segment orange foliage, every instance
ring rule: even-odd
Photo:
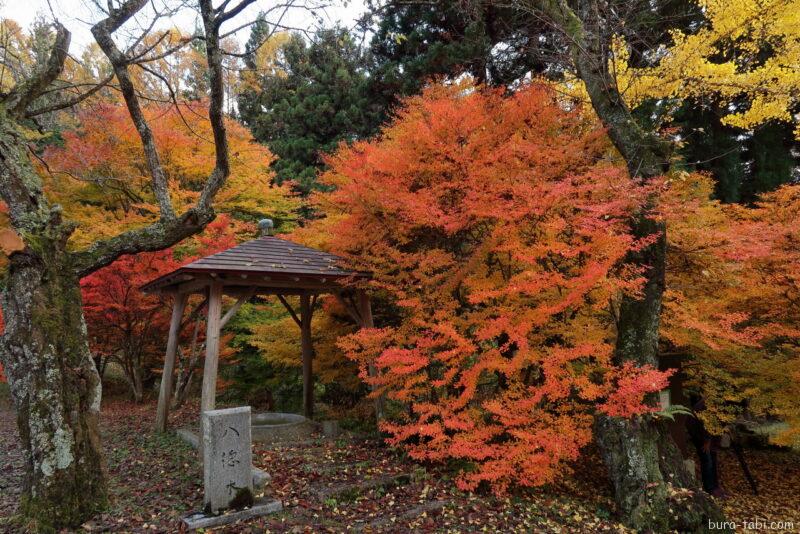
[[[663,337],[692,360],[687,367],[691,385],[704,395],[708,409],[701,415],[709,427],[717,433],[742,416],[775,416],[790,426],[779,441],[800,443],[800,335],[800,227],[800,186],[787,186],[764,196],[756,206],[722,205],[710,199],[712,185],[709,178],[701,176],[683,176],[673,180],[663,199],[663,210],[669,224],[668,287],[665,304]]]
[[[591,438],[592,415],[596,410],[627,417],[654,410],[643,401],[645,394],[665,388],[667,375],[651,369],[617,368],[611,362],[613,335],[606,309],[622,291],[639,291],[641,274],[621,263],[626,253],[641,244],[627,233],[626,219],[648,192],[629,180],[624,170],[606,163],[607,146],[603,133],[557,105],[552,92],[535,85],[506,98],[499,93],[464,84],[430,87],[422,96],[409,99],[378,140],[341,147],[321,180],[337,189],[317,196],[318,208],[328,217],[296,232],[301,239],[323,243],[349,260],[353,267],[375,273],[368,286],[379,295],[375,316],[385,327],[358,331],[339,342],[349,357],[360,363],[361,376],[395,402],[395,413],[382,426],[391,443],[404,446],[413,458],[434,461],[458,459],[471,465],[458,478],[459,487],[472,490],[484,482],[501,494],[511,485],[534,486],[549,483]],[[366,374],[370,363],[379,369],[377,378]]]
[[[44,156],[48,169],[42,169],[48,196],[63,205],[67,216],[80,224],[71,240],[75,246],[83,246],[99,238],[110,237],[130,228],[141,226],[157,218],[158,212],[150,186],[150,179],[137,133],[126,110],[121,104],[103,103],[79,113],[80,129],[64,132],[64,146],[49,149]],[[214,164],[214,149],[211,130],[203,103],[195,102],[172,106],[149,105],[145,110],[154,135],[176,210],[181,212],[197,200],[201,188]],[[231,157],[231,175],[216,200],[215,205],[220,212],[234,213],[238,219],[255,220],[268,215],[281,225],[291,229],[300,200],[292,196],[289,186],[276,186],[271,183],[273,174],[269,167],[273,157],[267,148],[254,142],[246,128],[229,119],[226,123]]]

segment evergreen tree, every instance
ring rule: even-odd
[[[692,101],[686,101],[675,115],[675,122],[680,129],[682,140],[679,153],[688,171],[699,171],[711,173],[715,181],[715,198],[724,202],[738,202],[741,198],[742,180],[745,172],[744,155],[741,133],[721,122],[722,110],[713,103],[703,103]]]
[[[258,23],[254,26],[248,48],[247,68],[252,69],[251,83],[247,84],[238,99],[240,117],[250,129],[255,139],[268,145],[277,158],[273,165],[278,183],[288,180],[294,180],[298,191],[305,195],[317,188],[316,181],[317,170],[323,166],[323,155],[332,151],[342,142],[348,142],[375,132],[380,108],[370,101],[365,57],[348,31],[340,27],[319,30],[309,44],[300,34],[293,34],[280,46],[274,59],[274,67],[261,72],[256,63],[255,51],[269,33],[266,24]]]
[[[371,4],[371,15],[378,20],[373,29],[371,48],[373,62],[371,68],[372,93],[383,102],[384,108],[388,113],[401,97],[419,93],[426,82],[435,77],[456,78],[464,74],[471,75],[476,82],[496,86],[510,85],[526,76],[529,72],[542,73],[553,61],[555,51],[561,48],[559,35],[547,26],[522,15],[515,9],[482,0],[471,0],[466,3],[453,0],[444,0],[436,3],[413,3],[394,1],[379,6]]]
[[[791,124],[773,121],[750,131],[723,124],[721,119],[724,115],[723,109],[713,103],[702,103],[688,99],[675,115],[673,123],[679,128],[682,141],[679,153],[687,170],[708,172],[713,176],[715,184],[714,198],[725,203],[753,203],[760,194],[776,190],[780,186],[793,180],[798,164],[798,146]]]
[[[774,121],[763,125],[754,130],[747,143],[748,167],[749,172],[743,181],[741,202],[754,202],[759,194],[775,190],[782,185],[795,180],[798,168],[800,148],[798,141],[794,134],[793,127],[789,123]]]

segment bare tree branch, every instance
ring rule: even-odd
[[[225,128],[223,111],[224,99],[223,74],[219,30],[221,22],[212,6],[211,0],[198,0],[203,21],[210,86],[209,115],[215,148],[215,166],[209,175],[197,204],[178,217],[164,217],[164,211],[159,221],[143,228],[128,231],[109,239],[96,242],[85,250],[73,253],[73,267],[79,276],[84,276],[112,262],[123,254],[160,250],[201,231],[210,222],[214,219],[213,200],[230,173],[227,136]],[[130,113],[136,123],[135,113],[137,112],[143,126],[139,131],[146,150],[148,146],[155,154],[155,145],[138,101],[138,96],[128,74],[130,59],[119,51],[112,39],[111,34],[133,15],[145,4],[147,0],[129,0],[116,10],[110,10],[110,17],[97,24],[92,30],[101,47],[112,62]],[[163,173],[156,155],[155,164],[160,175],[153,175],[154,185]]]
[[[147,0],[128,0],[116,9],[109,9],[109,16],[96,24],[92,28],[92,32],[98,44],[109,60],[114,70],[130,115],[133,121],[143,145],[146,160],[151,177],[152,187],[158,203],[161,218],[165,220],[174,219],[175,215],[169,194],[167,180],[161,164],[153,135],[137,97],[135,88],[128,69],[130,60],[117,46],[113,39],[112,34],[146,5]]]
[[[6,107],[13,116],[24,116],[28,106],[46,90],[50,84],[54,82],[62,72],[68,53],[71,37],[70,33],[60,22],[55,22],[56,32],[56,38],[47,62],[40,68],[27,80],[13,89],[5,99]]]
[[[30,118],[47,113],[75,106],[76,105],[88,98],[104,87],[108,85],[114,77],[114,75],[110,74],[87,91],[81,93],[70,99],[32,110],[27,111],[25,114],[26,117]]]
[[[138,64],[147,63],[160,60],[175,53],[194,40],[200,39],[202,36],[192,36],[181,39],[178,44],[165,50],[165,51],[152,56],[144,57],[144,53],[137,57],[131,58],[131,64]]]
[[[210,87],[209,117],[213,133],[216,150],[215,167],[205,185],[198,203],[198,209],[202,211],[210,208],[212,200],[223,184],[230,172],[228,146],[223,113],[223,104],[225,99],[222,66],[222,52],[220,44],[219,29],[221,22],[215,14],[211,0],[199,0],[206,41],[206,48]],[[242,0],[243,3],[254,0]]]
[[[224,22],[235,17],[236,16],[249,6],[253,4],[257,0],[241,0],[239,4],[227,11],[220,11],[216,18],[216,19],[220,25]]]
[[[160,250],[199,232],[215,217],[213,211],[199,212],[195,209],[191,209],[177,218],[166,220],[161,220],[145,227],[124,232],[111,238],[93,243],[87,249],[73,253],[73,267],[78,277],[83,277],[111,263],[124,254],[134,254],[139,252],[154,251]]]

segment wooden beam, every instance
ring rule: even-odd
[[[215,401],[218,365],[220,334],[220,320],[222,304],[222,285],[214,282],[209,289],[209,299],[207,317],[206,350],[206,355],[203,376],[202,386],[201,413],[209,410],[213,410],[215,406]]]
[[[199,292],[206,289],[212,282],[211,278],[203,277],[192,280],[184,282],[176,286],[175,288],[178,293],[182,293],[187,294]]]
[[[169,405],[172,389],[172,385],[176,354],[181,327],[182,319],[187,299],[187,294],[174,294],[173,308],[167,344],[156,415],[156,432],[166,432]]]
[[[374,325],[370,301],[366,291],[358,288],[357,293],[360,315],[363,319],[362,328],[374,328]],[[382,395],[375,398],[375,411],[377,420],[382,420],[384,416],[384,396]],[[368,372],[371,377],[377,376],[377,368],[371,363],[368,368]],[[373,385],[372,390],[376,389]]]
[[[237,300],[221,319],[220,324],[220,329],[222,329],[233,316],[234,316],[241,306],[244,303],[248,300],[253,296],[255,292],[254,288],[251,289],[240,296]]]
[[[313,404],[314,400],[313,389],[313,351],[311,329],[312,309],[309,295],[305,294],[300,296],[301,310],[301,314],[300,319],[303,378],[303,399],[304,415],[308,418],[313,418]]]
[[[300,279],[296,280],[283,280],[271,278],[266,279],[262,276],[255,274],[251,275],[244,279],[237,275],[230,275],[214,273],[197,273],[194,279],[176,285],[174,289],[179,292],[196,292],[214,282],[219,282],[225,285],[226,289],[234,287],[255,287],[267,290],[277,290],[284,289],[292,291],[301,291],[306,290],[324,292],[340,290],[343,286],[334,279],[328,279],[325,283],[315,280]]]
[[[302,322],[294,310],[282,294],[276,294],[278,299],[284,306],[290,314],[296,324],[302,328]],[[301,297],[302,299],[302,294]]]

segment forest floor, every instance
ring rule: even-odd
[[[219,530],[229,532],[626,532],[614,518],[614,506],[601,464],[591,453],[556,485],[505,500],[455,491],[451,473],[442,468],[422,467],[374,440],[350,437],[327,441],[321,437],[290,445],[254,446],[254,463],[272,475],[267,494],[283,502],[284,512]],[[154,404],[136,406],[115,400],[103,406],[102,431],[108,461],[112,503],[108,511],[83,525],[84,532],[179,532],[181,517],[199,508],[202,502],[202,474],[196,452],[176,436],[152,434]],[[800,455],[776,451],[746,451],[748,461],[761,490],[759,496],[753,496],[733,455],[723,451],[721,458],[723,483],[730,497],[722,501],[729,519],[738,522],[760,520],[792,521],[800,533]],[[0,532],[24,531],[13,519],[20,492],[22,461],[13,413],[6,403],[0,403]],[[188,406],[174,416],[173,425],[182,426],[195,420],[196,406]]]

